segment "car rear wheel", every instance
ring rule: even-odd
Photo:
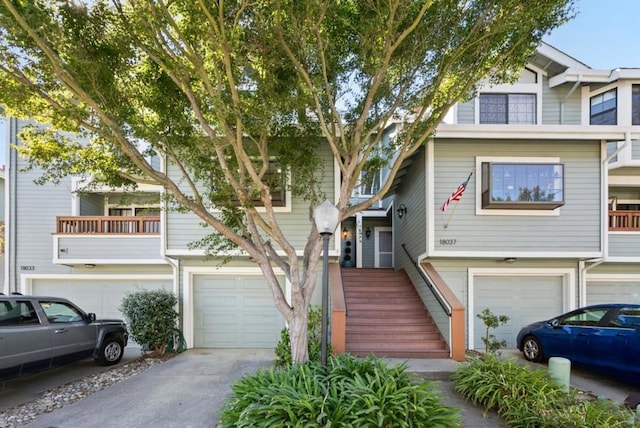
[[[541,345],[539,341],[536,337],[532,336],[528,336],[524,338],[522,348],[523,355],[526,360],[536,362],[541,362],[544,358]]]
[[[100,349],[99,354],[96,359],[97,363],[105,366],[117,364],[122,359],[124,351],[123,345],[121,341],[115,337],[110,336],[105,338]]]

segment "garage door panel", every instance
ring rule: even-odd
[[[613,280],[609,282],[601,281],[588,281],[587,286],[586,299],[587,305],[606,303],[629,303],[640,304],[640,279],[637,281],[624,281],[624,282]]]
[[[128,294],[142,290],[155,290],[164,289],[172,292],[172,284],[168,281],[146,280],[112,280],[98,279],[94,280],[54,279],[33,279],[32,284],[32,294],[62,297],[70,300],[86,312],[94,312],[99,319],[107,319],[111,318],[122,319],[126,318],[119,309],[123,298]],[[131,338],[128,344],[136,346],[135,342]]]
[[[233,276],[225,275],[195,275],[193,280],[194,308],[194,346],[199,347],[228,348],[274,348],[280,337],[280,332],[284,325],[284,319],[274,306],[271,292],[262,275]]]
[[[495,335],[497,340],[505,340],[508,348],[515,348],[517,334],[522,327],[533,322],[554,317],[562,312],[562,292],[563,282],[561,276],[476,276],[474,280],[474,308],[475,314],[468,314],[474,317],[474,339],[473,348],[478,349],[484,349],[482,338],[486,336],[486,327],[481,319],[477,318],[477,314],[481,313],[485,308],[489,308],[494,315],[506,315],[510,318],[507,324],[492,330],[488,333]]]
[[[63,280],[53,279],[37,279],[32,282],[32,294],[53,296],[67,298],[87,312],[94,312],[98,318],[123,318],[123,315],[118,308],[126,294],[142,290],[153,290],[164,289],[172,292],[172,284],[156,281],[132,280],[107,280],[103,279],[93,280],[79,280],[67,279]]]

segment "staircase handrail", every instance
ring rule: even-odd
[[[434,285],[431,280],[423,271],[419,266],[417,261],[412,257],[410,253],[407,249],[405,244],[400,244],[411,262],[433,295],[436,299],[447,316],[451,317],[452,313],[451,308],[442,298]]]

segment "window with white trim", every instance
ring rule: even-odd
[[[591,97],[590,100],[590,125],[617,125],[617,88],[615,88]]]
[[[381,175],[379,170],[374,172],[368,172],[362,171],[360,177],[360,185],[355,188],[353,192],[353,197],[365,197],[372,196],[378,193],[380,189],[380,183]]]
[[[526,163],[504,162],[482,162],[481,166],[482,174],[482,209],[534,210],[552,210],[564,205],[564,165],[556,163]]]
[[[273,207],[287,207],[287,174],[283,172],[282,168],[275,158],[269,160],[268,169],[262,177],[262,181],[269,186],[272,204]],[[260,207],[264,206],[259,195],[256,194],[253,201],[256,207]],[[237,204],[239,204],[237,197],[231,197],[231,201]]]
[[[479,118],[480,124],[536,124],[536,94],[518,93],[507,93],[503,94],[493,93],[482,93],[479,97]]]

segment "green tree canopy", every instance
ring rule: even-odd
[[[194,213],[215,232],[200,243],[213,251],[233,247],[242,249],[260,265],[273,291],[275,304],[290,324],[294,361],[306,361],[306,330],[309,302],[316,283],[316,268],[323,243],[311,220],[308,243],[298,252],[283,233],[273,206],[274,183],[269,172],[274,160],[292,177],[286,184],[294,197],[308,201],[310,219],[315,205],[325,197],[319,187],[325,176],[318,148],[329,148],[342,178],[335,200],[342,220],[369,207],[384,196],[403,160],[412,155],[429,137],[452,105],[473,93],[480,80],[508,81],[522,68],[544,34],[571,17],[573,0],[292,0],[122,0],[104,1],[0,0],[0,102],[8,115],[31,118],[49,127],[25,129],[19,151],[46,172],[42,180],[58,180],[67,175],[90,175],[94,182],[123,187],[145,182],[163,186],[173,207]],[[356,206],[348,202],[363,173],[375,171],[385,164],[392,172],[377,194]],[[391,146],[381,146],[383,131],[391,122],[411,117]],[[291,284],[292,300],[287,303],[272,267],[282,268]],[[155,170],[148,160],[152,154],[165,158],[167,169]]]

